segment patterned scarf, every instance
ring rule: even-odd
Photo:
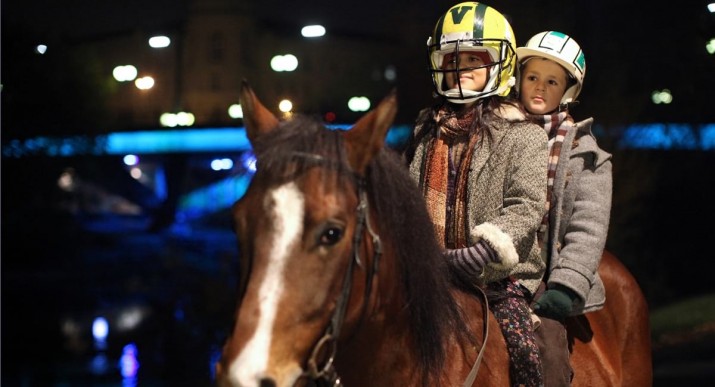
[[[542,245],[548,239],[549,219],[549,213],[552,203],[552,195],[555,176],[561,150],[565,136],[568,130],[568,125],[562,125],[566,122],[573,122],[573,119],[569,116],[567,112],[557,112],[549,115],[531,115],[530,117],[538,124],[543,127],[548,136],[548,156],[547,189],[546,212],[542,220],[538,234],[539,241]]]
[[[468,172],[474,147],[479,137],[470,133],[476,111],[470,108],[461,114],[456,113],[444,106],[434,112],[435,132],[435,138],[427,152],[425,159],[423,184],[427,201],[427,208],[432,220],[439,241],[442,247],[453,248],[467,247],[468,239],[468,234],[466,222],[466,197]]]

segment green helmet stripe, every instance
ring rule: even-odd
[[[475,13],[474,17],[473,38],[478,39],[482,39],[484,36],[484,31],[485,27],[484,24],[486,11],[488,7],[486,4],[476,3]]]
[[[443,30],[444,20],[445,19],[444,15],[440,17],[434,30],[433,37],[432,41],[433,40],[432,44],[439,44],[440,42],[441,35]]]
[[[580,50],[574,61],[575,66],[580,70],[582,74],[585,72],[585,57],[582,50]]]

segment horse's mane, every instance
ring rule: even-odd
[[[451,293],[446,261],[441,258],[441,250],[436,241],[431,221],[426,209],[425,202],[401,157],[392,149],[384,148],[369,166],[367,173],[370,204],[375,209],[382,239],[388,238],[394,242],[398,256],[401,279],[405,292],[415,346],[419,354],[423,376],[436,375],[441,371],[445,356],[445,344],[451,332],[458,332],[460,339],[473,339],[469,335],[459,309]],[[308,155],[313,154],[334,162],[331,166],[352,175],[344,153],[343,137],[338,130],[329,130],[315,120],[298,116],[282,123],[280,128],[258,138],[254,144],[259,170],[278,180],[290,179],[305,169],[315,165],[316,160],[309,157],[286,157],[292,154]]]

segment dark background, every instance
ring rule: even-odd
[[[142,194],[127,175],[114,167],[118,158],[79,156],[61,159],[41,157],[2,160],[2,379],[8,385],[120,385],[116,366],[124,343],[137,342],[142,362],[141,377],[146,385],[202,385],[211,383],[210,364],[230,324],[235,292],[237,248],[229,229],[227,212],[218,213],[189,228],[151,228],[157,214],[130,217],[91,212],[70,213],[57,205],[68,201],[56,188],[56,176],[69,166],[107,191],[141,202]],[[649,1],[513,1],[487,2],[509,17],[520,45],[537,32],[548,29],[564,31],[578,40],[586,55],[588,68],[580,105],[572,112],[578,118],[595,117],[600,144],[614,155],[614,197],[608,246],[637,277],[652,310],[714,291],[711,276],[715,179],[713,150],[635,149],[620,145],[621,128],[636,123],[683,123],[696,126],[715,122],[711,93],[715,85],[715,57],[704,50],[706,40],[715,37],[715,16],[707,12],[707,1],[656,3]],[[27,86],[2,89],[2,116],[10,111],[31,116],[36,125],[20,126],[3,117],[2,140],[37,135],[80,135],[103,130],[102,110],[96,90],[81,80],[87,70],[59,57],[55,71],[36,73],[25,61],[17,43],[32,37],[50,37],[58,41],[78,41],[130,28],[173,23],[185,17],[188,1],[2,0],[2,84]],[[370,39],[389,39],[400,43],[394,54],[399,76],[396,84],[400,98],[399,124],[411,124],[419,109],[431,103],[431,86],[426,67],[425,43],[437,18],[456,2],[444,1],[308,1],[250,2],[257,19],[280,31],[319,21],[331,32]],[[132,331],[114,333],[106,350],[95,349],[88,328],[96,315],[118,316],[133,308],[145,311],[144,323]],[[654,105],[649,98],[652,90],[669,88],[675,97],[671,105]],[[195,181],[202,180],[191,168],[191,161],[178,159],[185,175]],[[104,367],[92,363],[99,352],[106,354]],[[73,321],[79,333],[68,335],[68,321]]]

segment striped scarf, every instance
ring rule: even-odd
[[[474,109],[469,109],[463,114],[456,114],[448,108],[443,107],[434,112],[433,120],[437,123],[435,137],[430,146],[425,159],[423,183],[428,211],[430,215],[439,241],[442,247],[451,248],[459,248],[466,247],[468,242],[468,235],[466,223],[466,207],[468,167],[471,161],[472,151],[479,137],[470,134],[475,112]]]
[[[548,115],[531,115],[530,117],[538,124],[543,127],[548,136],[548,156],[547,189],[546,212],[542,220],[538,234],[539,241],[542,246],[548,237],[549,221],[549,213],[552,203],[552,195],[555,175],[563,142],[568,129],[568,125],[564,125],[565,122],[573,122],[573,120],[568,114],[568,112],[558,112]]]

